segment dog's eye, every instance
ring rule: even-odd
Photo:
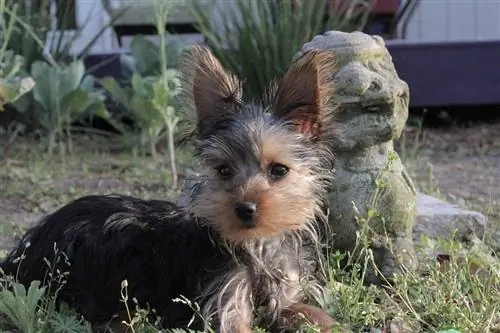
[[[216,169],[218,173],[221,177],[226,179],[230,177],[232,173],[230,168],[226,165],[222,165],[216,168]]]
[[[269,165],[269,170],[268,168],[269,176],[273,179],[279,179],[287,175],[287,174],[289,170],[287,166],[277,163],[273,163]]]

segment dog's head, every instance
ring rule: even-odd
[[[277,234],[309,228],[317,215],[322,198],[326,193],[331,176],[332,150],[330,146],[331,136],[335,135],[334,104],[330,99],[334,72],[332,53],[324,51],[309,51],[294,62],[278,83],[272,84],[263,98],[258,101],[246,101],[243,95],[241,81],[226,70],[210,51],[200,46],[192,46],[184,59],[182,67],[186,100],[193,116],[193,137],[204,168],[205,181],[188,208],[193,213],[206,219],[224,238],[232,243],[239,243],[250,239],[271,237]]]

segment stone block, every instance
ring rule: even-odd
[[[458,206],[425,194],[417,193],[417,214],[413,230],[413,242],[418,243],[422,234],[432,239],[442,238],[443,239],[450,239],[453,235],[455,229],[456,231],[455,237],[462,238],[467,239],[471,233],[480,238],[484,236],[487,221],[486,217],[482,213],[465,209]]]

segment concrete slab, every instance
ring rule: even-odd
[[[420,240],[420,236],[423,234],[432,239],[442,238],[447,239],[452,237],[454,230],[456,230],[456,237],[465,238],[472,233],[481,239],[485,231],[487,221],[486,216],[478,212],[464,209],[457,206],[431,196],[419,193],[417,195],[417,215],[414,227],[413,239],[415,243]]]

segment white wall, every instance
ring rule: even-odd
[[[500,40],[500,0],[421,0],[408,24],[406,39],[412,42],[493,40]],[[109,18],[106,12],[102,7],[101,0],[77,0],[77,6],[76,11],[78,24],[84,29],[73,48],[74,51],[81,51],[91,38],[108,22]],[[110,52],[118,47],[115,35],[111,29],[107,29],[91,49],[92,53]],[[214,0],[215,4],[212,14],[214,22],[218,22],[219,10],[234,10],[234,0]],[[194,35],[185,36],[187,42],[196,42],[200,40],[200,36]],[[129,46],[131,38],[126,37],[122,40],[125,48]],[[65,32],[68,37],[73,33]]]
[[[76,13],[77,25],[82,28],[80,34],[77,38],[75,43],[73,44],[72,51],[77,53],[83,50],[101,29],[108,22],[109,18],[102,6],[101,0],[76,0]],[[111,51],[115,47],[114,42],[115,37],[112,29],[107,29],[94,44],[91,49],[91,53],[95,53]],[[51,41],[57,41],[61,32],[58,30],[48,34],[47,47],[49,49]],[[63,32],[65,40],[68,41],[75,37],[76,31],[66,31]],[[55,15],[55,5],[53,5],[53,15]]]
[[[101,0],[76,0],[76,9],[77,23],[81,30],[80,34],[73,45],[72,51],[77,53],[83,50],[96,34],[109,22],[110,18],[103,6]],[[111,52],[119,47],[116,36],[111,28],[107,28],[103,34],[96,41],[91,49],[91,53],[104,53]],[[190,34],[184,35],[181,38],[187,42],[198,42],[202,40],[200,34]],[[58,37],[62,33],[59,31],[49,34],[47,43],[49,47],[51,41]],[[122,37],[122,45],[125,49],[129,47],[132,37]],[[232,3],[232,0],[215,0],[218,6],[227,7],[227,2]],[[64,31],[65,40],[69,40],[75,35],[75,31]],[[156,36],[148,36],[147,38],[153,40],[157,40]],[[218,9],[214,9],[214,13]],[[55,8],[52,10],[55,12]]]
[[[409,22],[407,32],[406,39],[413,42],[457,41],[492,40],[500,40],[500,0],[420,0],[420,3]]]

